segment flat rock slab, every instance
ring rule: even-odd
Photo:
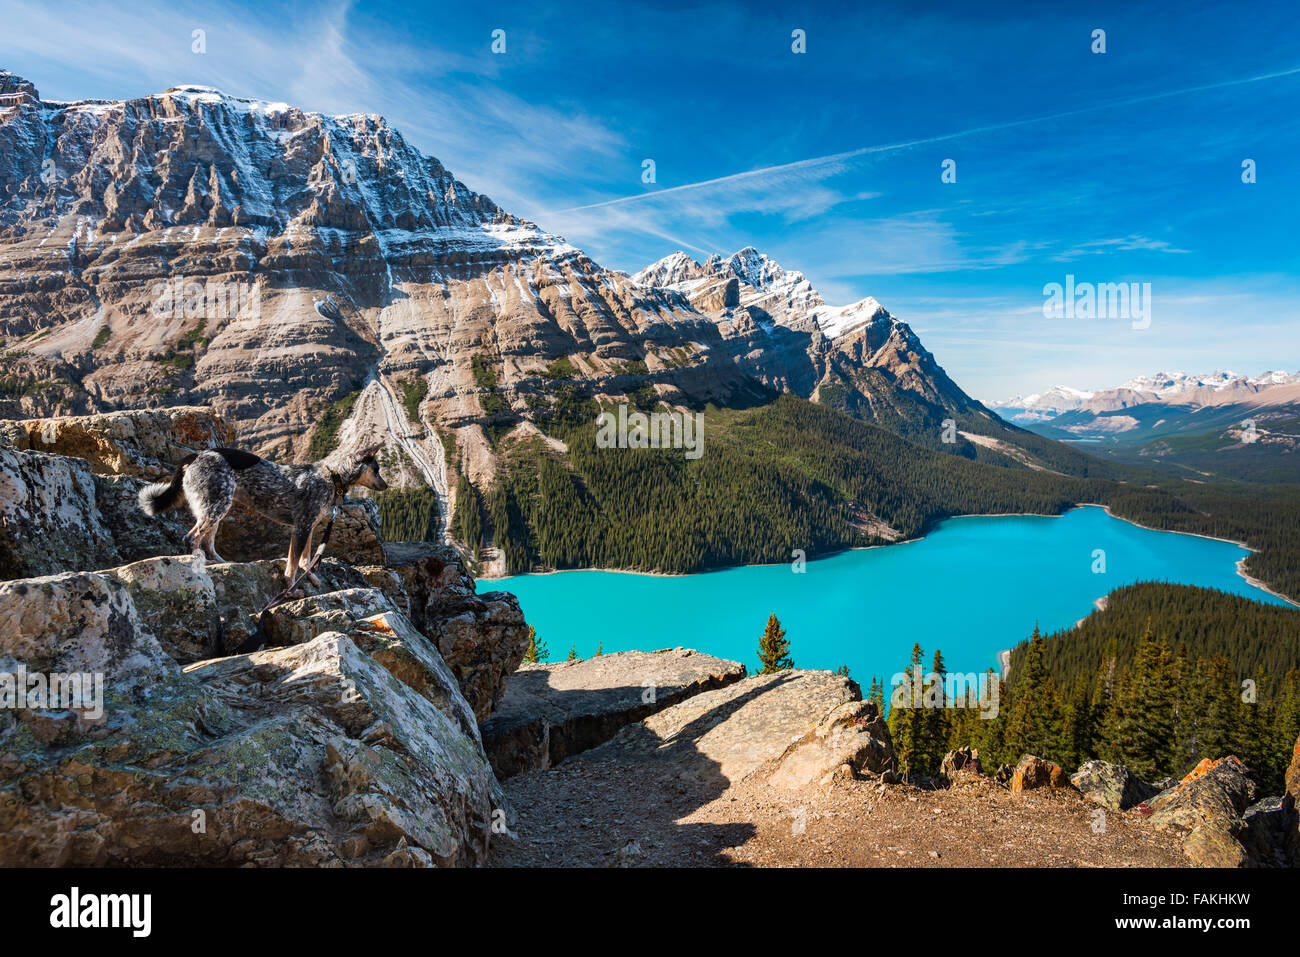
[[[485,749],[499,778],[505,778],[524,771],[547,768],[572,755],[604,743],[620,729],[695,696],[736,683],[746,676],[745,665],[680,648],[653,652],[628,651],[551,664],[526,664],[507,678],[504,698],[482,728]]]
[[[584,761],[605,761],[633,765],[650,763],[679,775],[724,786],[736,784],[770,761],[778,760],[793,744],[815,729],[834,708],[860,698],[860,688],[850,679],[824,671],[791,670],[769,675],[756,675],[692,697],[624,729],[606,743],[584,755]]]

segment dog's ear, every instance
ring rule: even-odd
[[[359,461],[375,455],[383,448],[384,443],[380,442],[360,449],[356,454],[356,457]]]

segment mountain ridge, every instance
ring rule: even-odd
[[[583,401],[625,401],[632,395],[678,407],[748,405],[787,392],[937,443],[943,421],[968,416],[963,428],[1002,433],[1004,424],[951,380],[909,326],[869,297],[845,307],[829,306],[805,278],[750,247],[700,263],[673,255],[633,276],[603,267],[575,246],[470,190],[439,162],[415,149],[378,114],[330,116],[190,84],[128,100],[42,101],[34,84],[5,73],[2,88],[13,91],[0,116],[0,403],[11,416],[42,416],[197,403],[217,409],[259,453],[300,461],[337,445],[347,450],[378,437],[399,487],[434,485],[444,519],[454,509],[456,473],[485,490],[496,478],[501,441],[541,431]],[[963,455],[988,454],[963,442]]]
[[[1195,405],[1222,404],[1266,392],[1276,386],[1300,382],[1300,370],[1293,374],[1277,370],[1270,370],[1256,376],[1239,375],[1231,371],[1218,370],[1205,375],[1190,375],[1181,371],[1137,376],[1115,387],[1096,390],[1085,390],[1059,384],[1041,393],[1020,395],[987,403],[989,408],[1006,412],[1011,420],[1023,425],[1050,420],[1066,412],[1112,412],[1135,404],[1172,403]]]

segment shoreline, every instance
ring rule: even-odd
[[[821,561],[848,552],[892,547],[920,542],[945,522],[969,518],[1007,518],[1018,517],[1061,518],[1072,511],[1084,508],[1100,508],[1111,518],[1151,532],[1191,536],[1235,545],[1252,554],[1257,551],[1244,542],[1200,533],[1179,531],[1152,527],[1114,513],[1108,505],[1094,502],[1077,502],[1060,513],[971,513],[948,516],[935,522],[933,526],[918,536],[889,543],[864,546],[849,546],[808,561]],[[720,566],[692,572],[667,572],[620,568],[577,568],[555,569],[522,573],[528,576],[547,576],[578,572],[601,572],[659,577],[682,577],[717,573],[744,568],[773,567],[779,565],[789,565],[793,562],[770,562]],[[1300,608],[1300,602],[1274,589],[1243,569],[1247,556],[1237,560],[1235,567],[1236,574],[1248,584],[1282,601],[1291,607]],[[482,582],[497,582],[522,575],[478,578]],[[1094,602],[1098,610],[1104,609],[1105,595]]]

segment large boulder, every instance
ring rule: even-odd
[[[144,481],[130,476],[98,476],[83,459],[15,449],[0,444],[0,580],[46,575],[61,571],[108,567],[158,554],[184,554],[185,526],[176,512],[150,519],[137,507],[137,494]]]
[[[611,740],[584,754],[584,761],[607,761],[622,765],[645,765],[689,779],[702,787],[735,785],[763,767],[773,767],[791,745],[822,725],[829,715],[843,704],[860,700],[860,689],[852,680],[826,671],[788,670],[773,674],[752,676],[694,696],[619,731]]]
[[[433,641],[455,674],[481,723],[498,707],[505,692],[506,678],[518,669],[528,648],[527,626],[515,596],[505,592],[476,593],[475,583],[455,549],[429,543],[384,543],[383,567],[397,575],[411,621]],[[375,569],[366,571],[381,589],[391,587],[379,581]]]
[[[1031,754],[1024,754],[1013,771],[1009,789],[1016,794],[1029,790],[1041,788],[1068,788],[1072,787],[1069,777],[1059,765]]]
[[[97,475],[126,475],[155,480],[170,472],[181,458],[195,450],[234,444],[235,432],[223,419],[203,407],[173,407],[164,409],[121,411],[90,415],[0,421],[0,436],[16,448],[55,454],[84,460]]]
[[[484,859],[492,825],[503,817],[504,799],[481,746],[474,714],[435,648],[394,610],[354,627],[355,636],[328,631],[301,644],[180,667],[164,647],[131,596],[170,576],[199,575],[194,566],[134,569],[118,575],[74,573],[0,583],[0,661],[6,673],[102,675],[102,694],[68,701],[30,699],[0,711],[0,865],[476,864]]]
[[[1126,767],[1098,760],[1091,760],[1082,765],[1076,773],[1070,776],[1070,782],[1085,798],[1111,810],[1126,811],[1146,801],[1157,793],[1154,787],[1144,782]]]
[[[682,648],[649,653],[636,651],[613,653],[588,659],[551,663],[525,664],[506,678],[504,697],[482,728],[485,748],[499,777],[504,778],[525,771],[551,767],[567,757],[603,743],[625,726],[701,692],[725,686],[746,676],[746,667],[740,664]]]
[[[1194,862],[1203,866],[1236,867],[1248,862],[1247,850],[1240,840],[1244,827],[1244,812],[1255,799],[1256,787],[1242,762],[1236,756],[1229,756],[1216,760],[1204,759],[1174,787],[1160,793],[1148,802],[1151,824],[1163,828],[1176,827],[1189,831],[1183,849]]]
[[[20,578],[80,567],[101,567],[117,563],[119,556],[113,536],[96,505],[96,486],[90,466],[82,460],[25,451],[0,445],[0,579]]]
[[[286,646],[306,642],[323,633],[333,631],[350,632],[361,622],[373,616],[398,611],[392,602],[380,591],[369,587],[340,589],[287,602],[268,611],[264,633],[265,642],[271,646]]]
[[[789,747],[770,777],[773,786],[795,791],[813,784],[825,787],[836,775],[848,777],[872,775],[882,778],[893,776],[895,759],[888,727],[875,702],[868,700],[847,701],[832,710],[821,722]]]
[[[173,659],[184,664],[226,652],[222,622],[212,579],[202,555],[185,555],[177,557],[164,556],[144,560],[102,572],[126,585],[136,610]]]

